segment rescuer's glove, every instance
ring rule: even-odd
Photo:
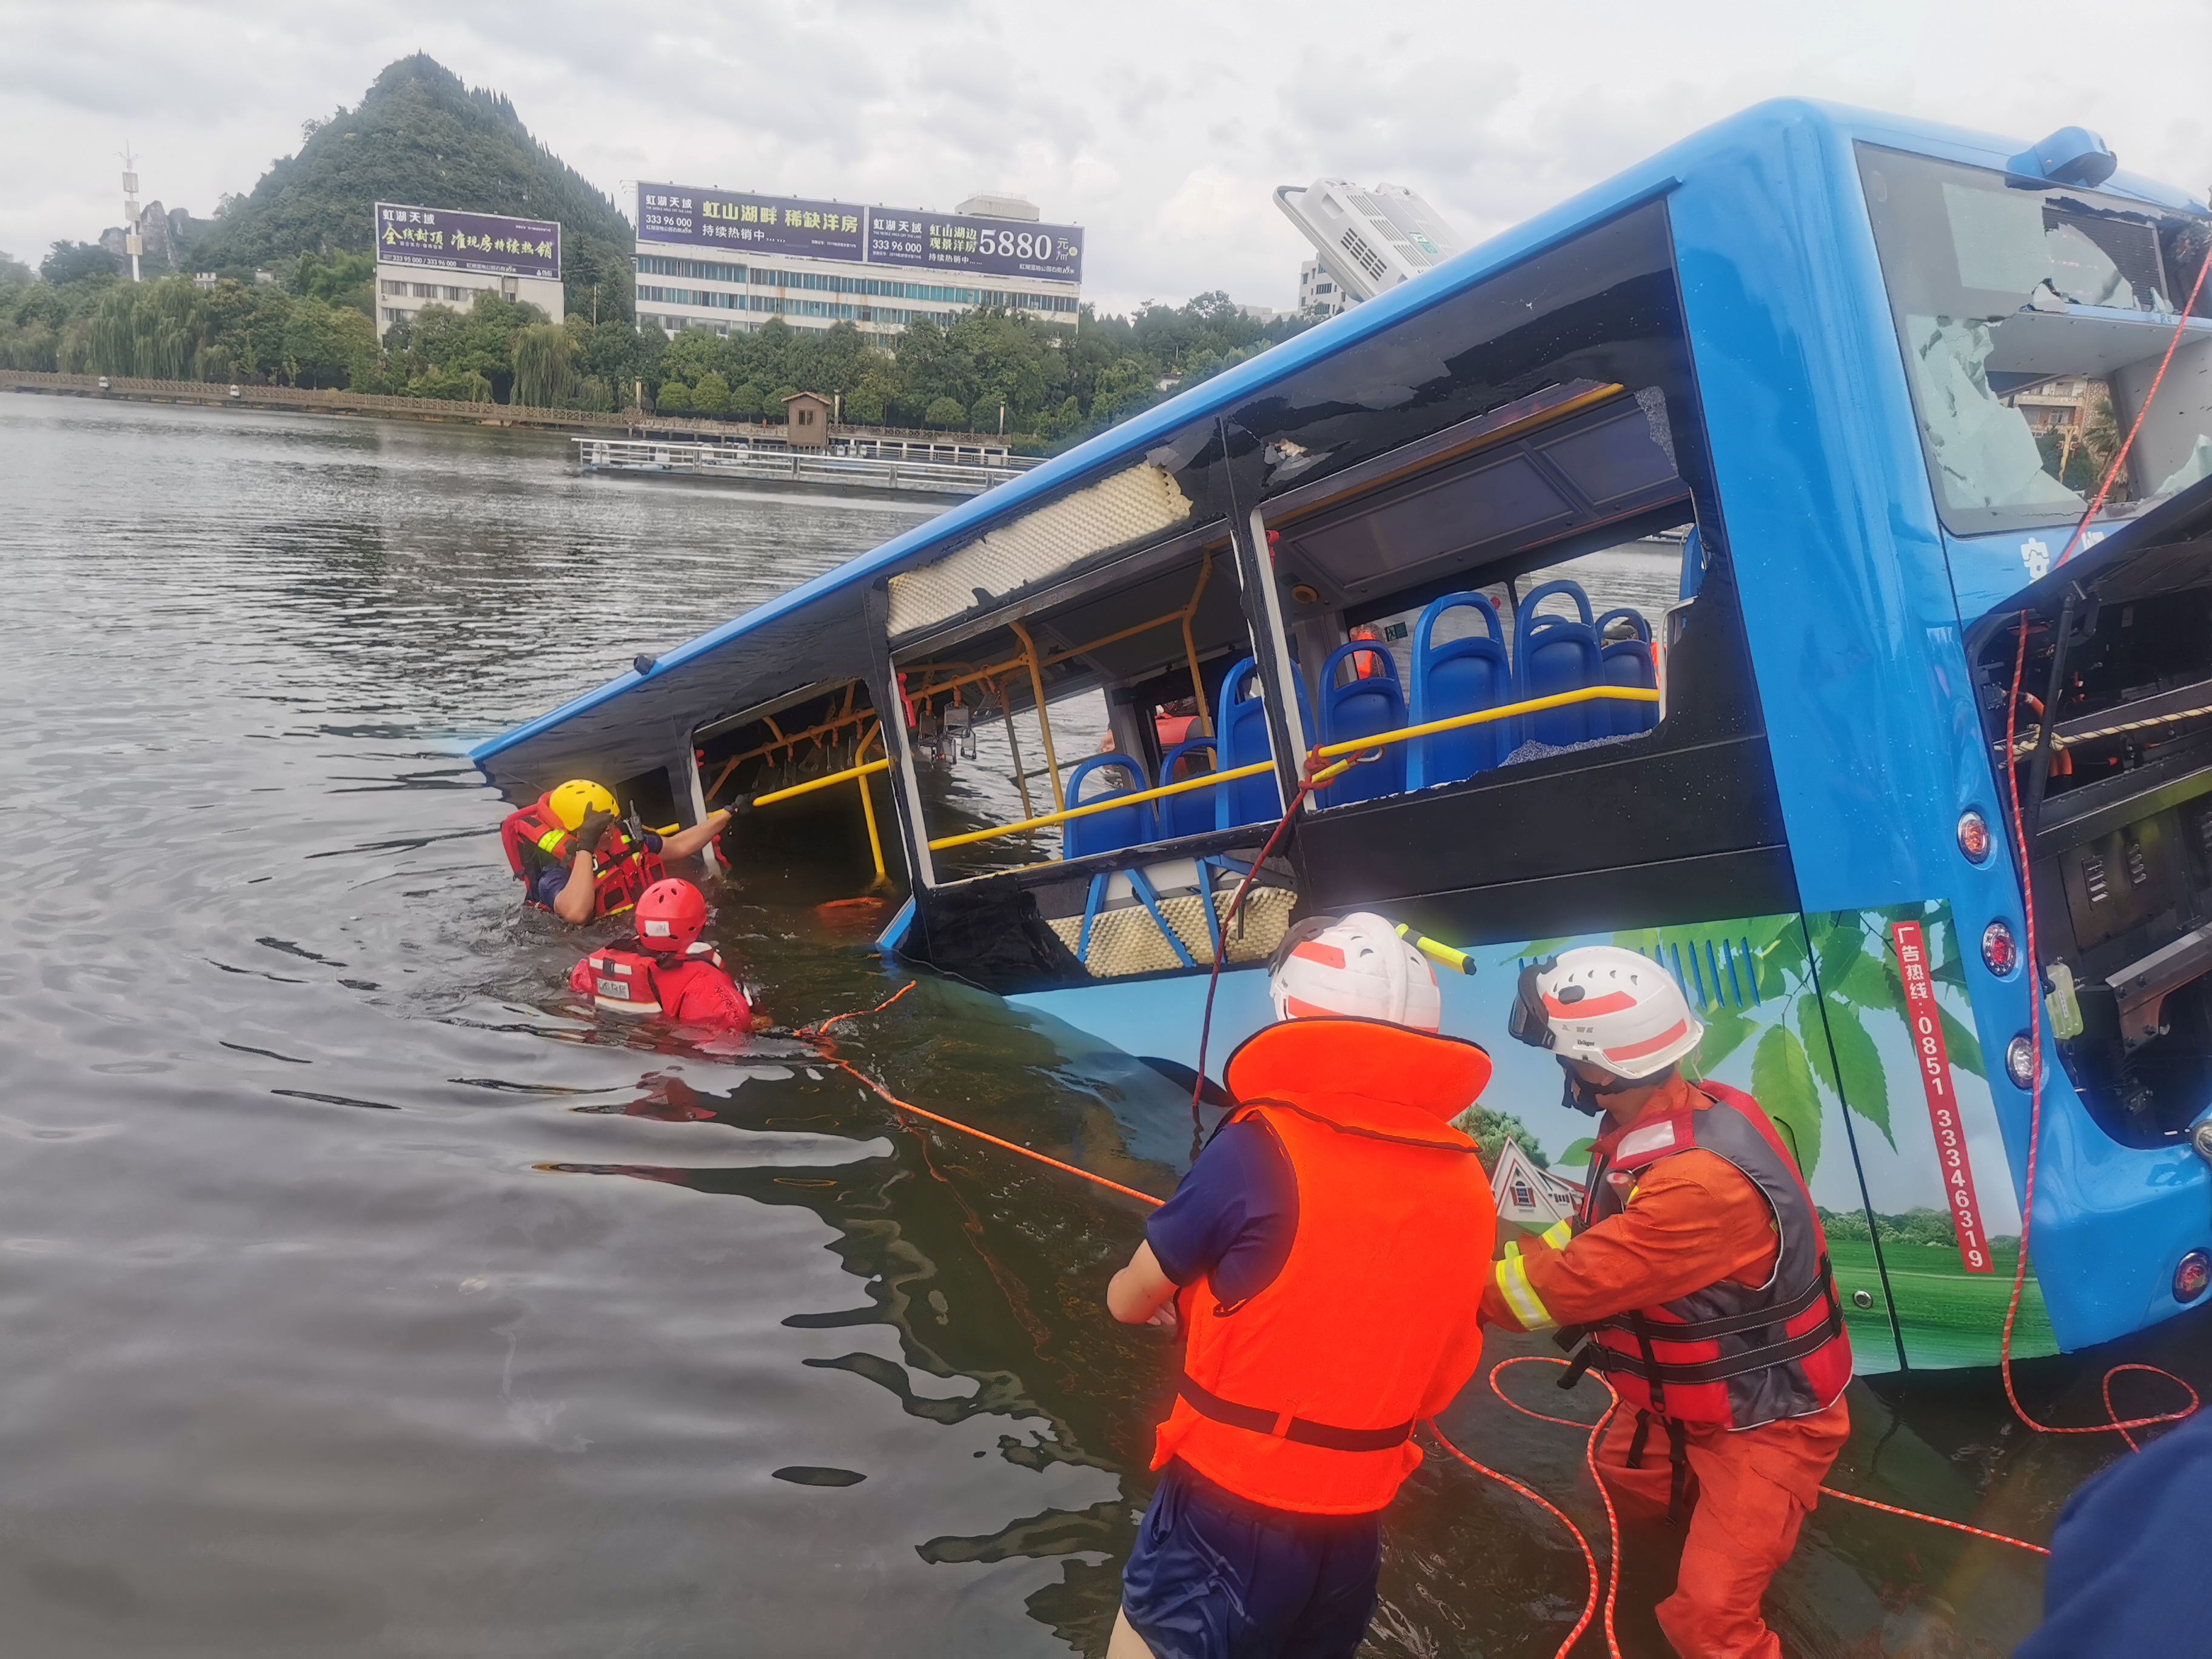
[[[605,834],[615,821],[615,815],[611,811],[596,809],[586,813],[574,833],[576,840],[581,849],[596,854]]]

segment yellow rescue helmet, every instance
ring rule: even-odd
[[[589,780],[571,780],[550,791],[547,799],[549,807],[565,830],[576,831],[588,814],[596,811],[613,814],[617,807],[614,798],[605,787]]]

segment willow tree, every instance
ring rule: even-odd
[[[567,331],[550,322],[524,327],[515,336],[512,357],[514,378],[511,401],[519,405],[554,407],[571,396],[574,388],[574,348]]]

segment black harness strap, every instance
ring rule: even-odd
[[[1784,1302],[1741,1314],[1696,1322],[1655,1325],[1652,1328],[1660,1340],[1682,1342],[1708,1340],[1787,1322],[1812,1308],[1825,1297],[1833,1302],[1832,1268],[1827,1256],[1821,1255],[1817,1273],[1804,1289]],[[1621,1316],[1598,1322],[1599,1328],[1631,1328]]]
[[[1637,1413],[1637,1422],[1624,1462],[1626,1468],[1639,1469],[1643,1467],[1642,1459],[1648,1443],[1651,1419],[1650,1413],[1639,1409]]]
[[[1670,1527],[1680,1527],[1688,1470],[1686,1458],[1685,1426],[1679,1419],[1665,1419],[1668,1437],[1671,1464],[1668,1522]]]
[[[1595,1364],[1607,1372],[1618,1371],[1645,1380],[1651,1389],[1655,1409],[1660,1409],[1661,1391],[1665,1384],[1688,1385],[1717,1382],[1808,1357],[1844,1329],[1840,1307],[1832,1302],[1821,1324],[1800,1336],[1722,1359],[1695,1363],[1661,1362],[1654,1359],[1645,1331],[1638,1332],[1644,1345],[1644,1358],[1605,1348]]]
[[[1664,1388],[1661,1364],[1656,1358],[1650,1322],[1640,1310],[1628,1315],[1632,1328],[1641,1348],[1644,1369],[1632,1374],[1640,1375],[1647,1383],[1652,1412],[1664,1414]],[[1603,1363],[1611,1370],[1610,1360],[1617,1356],[1608,1355]]]
[[[1412,1420],[1385,1429],[1346,1429],[1226,1401],[1201,1386],[1186,1374],[1178,1378],[1177,1394],[1204,1417],[1261,1434],[1334,1450],[1357,1452],[1389,1450],[1406,1443],[1414,1425]]]

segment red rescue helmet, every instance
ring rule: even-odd
[[[703,931],[708,914],[705,900],[696,887],[686,880],[670,878],[652,884],[637,901],[634,912],[639,942],[647,951],[674,954],[684,953]]]
[[[1270,991],[1278,1019],[1337,1016],[1380,1020],[1428,1033],[1439,1030],[1442,1000],[1432,969],[1420,952],[1401,938],[1386,919],[1370,912],[1354,912],[1340,918],[1316,917],[1294,925],[1279,945],[1271,964]]]

